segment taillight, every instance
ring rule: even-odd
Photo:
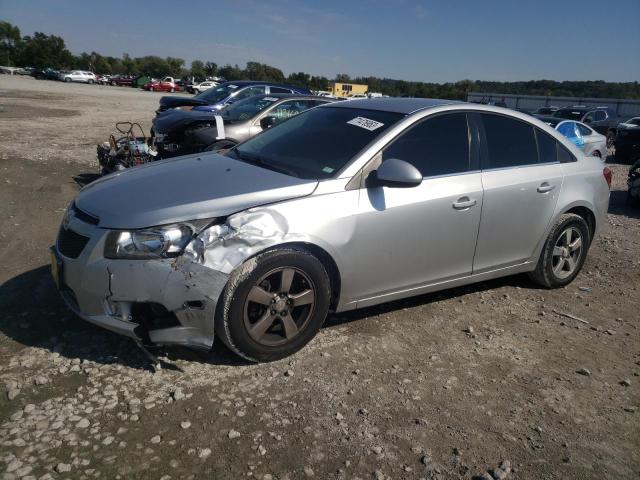
[[[612,172],[608,167],[604,167],[603,171],[603,175],[608,185],[609,189],[611,188],[612,178]]]

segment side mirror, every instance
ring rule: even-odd
[[[371,173],[368,179],[369,186],[385,186],[393,188],[408,188],[415,187],[421,184],[423,177],[419,170],[408,162],[398,159],[389,159],[382,162],[377,170]]]
[[[273,126],[276,122],[276,117],[272,116],[264,116],[260,121],[260,125],[263,130],[265,130]]]

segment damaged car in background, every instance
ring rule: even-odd
[[[183,345],[209,351],[216,337],[237,354],[250,361],[271,361],[291,355],[309,342],[320,329],[329,312],[342,312],[434,291],[524,272],[545,288],[565,287],[578,275],[594,237],[606,220],[611,172],[597,159],[585,155],[557,131],[528,115],[496,107],[428,99],[371,99],[327,104],[306,111],[234,147],[225,155],[209,152],[146,164],[101,178],[81,190],[65,212],[52,255],[52,274],[67,305],[83,319],[134,339],[141,345]]]
[[[217,86],[208,89],[192,97],[180,96],[165,96],[160,99],[159,108],[156,112],[158,114],[172,108],[180,108],[184,110],[189,110],[193,109],[201,111],[210,111],[217,112],[223,109],[228,105],[252,96],[278,93],[311,95],[311,92],[305,88],[290,85],[257,81],[244,81],[226,82]]]
[[[228,149],[269,128],[308,109],[333,101],[327,98],[287,94],[256,95],[231,104],[219,114],[194,110],[188,111],[177,109],[166,111],[153,119],[153,133],[154,145],[160,157],[165,158],[193,153]]]

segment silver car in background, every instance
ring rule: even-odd
[[[233,103],[220,112],[172,109],[161,113],[152,120],[153,126],[154,144],[162,158],[199,152],[225,150],[254,136],[266,129],[316,106],[334,101],[326,98],[306,95],[282,94],[262,94],[253,96]]]
[[[580,271],[593,238],[605,222],[609,198],[610,171],[596,158],[587,156],[556,131],[531,116],[499,107],[423,99],[371,99],[334,103],[309,110],[250,139],[223,155],[208,153],[157,162],[105,177],[84,188],[66,211],[52,255],[52,269],[66,303],[83,319],[143,342],[211,349],[215,335],[241,357],[253,361],[271,361],[297,352],[315,336],[330,311],[340,312],[527,271],[533,280],[548,289],[568,285]]]

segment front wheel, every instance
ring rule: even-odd
[[[535,282],[547,288],[556,288],[566,286],[578,275],[584,263],[591,241],[589,228],[584,218],[575,214],[563,214],[553,226],[541,253],[536,269],[530,273],[530,278]]]
[[[292,249],[279,249],[265,252],[247,261],[233,272],[221,297],[215,323],[216,334],[234,352],[245,359],[256,362],[274,361],[291,355],[305,346],[319,331],[327,315],[330,303],[330,281],[324,265],[314,256],[304,250]]]
[[[70,77],[69,79],[68,77],[63,80],[68,83],[72,81]]]

